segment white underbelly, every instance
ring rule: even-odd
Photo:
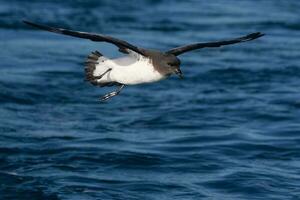
[[[139,60],[129,57],[118,58],[120,59],[110,60],[106,60],[98,65],[95,71],[97,76],[101,75],[102,72],[106,70],[103,69],[105,67],[106,69],[111,68],[112,70],[103,76],[99,82],[117,82],[128,85],[153,82],[158,81],[165,78],[165,76],[154,69],[153,65],[148,60],[144,59]]]
[[[122,67],[124,66],[117,67],[112,70],[112,75],[115,79],[117,82],[130,85],[131,84],[136,84],[153,82],[158,81],[164,78],[164,76],[155,70],[152,65],[143,65],[143,63],[138,63],[140,64],[135,64],[131,66]]]

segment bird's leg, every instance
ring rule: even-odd
[[[104,73],[99,76],[94,76],[95,79],[100,79],[107,73],[113,69],[110,68],[108,69],[104,72]]]
[[[101,101],[105,101],[119,94],[124,87],[126,85],[122,84],[117,90],[112,92],[105,95],[100,98]]]

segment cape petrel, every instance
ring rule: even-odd
[[[173,74],[177,74],[180,78],[184,77],[180,68],[180,60],[177,56],[189,51],[209,47],[218,47],[254,40],[264,35],[263,33],[257,32],[241,37],[232,39],[213,42],[195,43],[174,48],[164,52],[163,51],[146,49],[135,46],[125,41],[110,36],[99,34],[69,30],[60,28],[56,28],[31,22],[27,21],[23,22],[29,25],[44,30],[60,34],[86,39],[97,42],[107,42],[116,45],[122,53],[126,54],[126,56],[114,59],[110,59],[102,55],[100,52],[96,51],[92,52],[87,58],[85,65],[85,78],[93,85],[102,87],[107,86],[119,86],[116,90],[101,97],[102,102],[111,98],[119,94],[125,85],[131,85],[145,83],[155,82],[166,78]]]

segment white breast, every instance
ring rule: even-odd
[[[117,82],[128,85],[153,82],[158,81],[166,77],[154,69],[151,61],[147,58],[141,57],[137,58],[132,56],[121,57],[123,58],[111,59],[103,58],[96,67],[94,72],[94,76],[99,76],[104,73],[107,69],[111,68],[112,70],[106,74],[100,79],[97,81],[102,82]]]

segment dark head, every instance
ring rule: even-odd
[[[174,74],[176,74],[181,78],[183,78],[182,71],[181,73],[180,66],[180,60],[174,55],[170,53],[157,51],[155,50],[144,50],[147,56],[152,59],[153,65],[157,71],[167,76]]]
[[[174,55],[172,54],[166,53],[165,52],[164,57],[161,61],[161,65],[162,65],[167,69],[165,70],[169,73],[167,74],[176,74],[181,78],[183,78],[183,75],[180,69],[180,65],[181,63],[179,59]]]

